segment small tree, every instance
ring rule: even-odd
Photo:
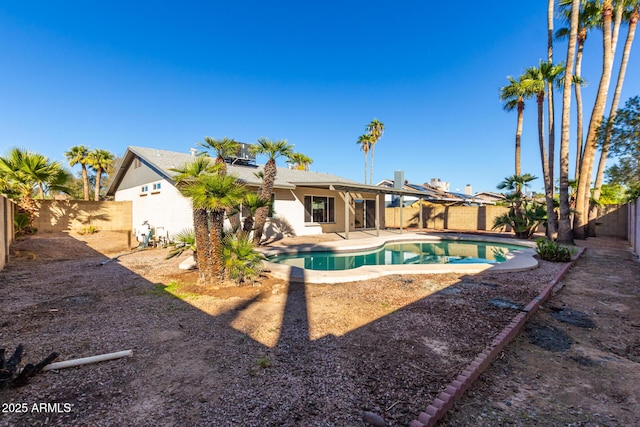
[[[544,224],[546,220],[546,209],[545,205],[530,199],[525,196],[522,190],[530,182],[537,178],[529,174],[515,175],[505,178],[505,180],[497,186],[500,189],[507,189],[513,191],[505,197],[509,207],[509,212],[495,218],[492,229],[496,229],[510,227],[518,238],[524,239],[528,239],[532,237],[539,225]]]

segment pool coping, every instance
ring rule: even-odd
[[[531,241],[518,239],[455,233],[441,233],[433,234],[416,232],[392,236],[385,236],[345,241],[333,241],[320,244],[303,244],[274,248],[270,247],[259,249],[265,256],[298,254],[319,251],[353,252],[376,249],[387,243],[397,243],[423,241],[460,240],[483,242],[492,242],[524,246],[528,249],[512,251],[507,254],[507,261],[497,264],[463,264],[415,264],[371,266],[362,266],[354,269],[329,271],[310,270],[292,266],[264,261],[265,271],[273,277],[299,283],[332,284],[366,280],[393,274],[437,274],[452,273],[473,274],[488,270],[499,272],[513,272],[529,270],[538,267],[538,261],[534,258],[535,252],[535,243]]]

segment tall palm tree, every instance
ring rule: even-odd
[[[599,1],[587,0],[580,0],[580,9],[578,21],[577,46],[575,69],[573,76],[573,83],[575,84],[576,112],[576,164],[575,168],[574,179],[578,179],[583,149],[583,108],[581,88],[585,85],[581,70],[585,43],[589,32],[600,25],[601,8]],[[560,15],[568,26],[569,25],[571,12],[572,0],[561,0],[559,3]],[[562,27],[556,33],[556,39],[563,39],[568,37],[570,29],[567,27]]]
[[[367,182],[367,162],[368,154],[371,148],[372,144],[372,136],[369,134],[364,134],[359,137],[357,143],[360,147],[364,154],[364,184],[368,183]]]
[[[246,194],[246,188],[232,175],[215,173],[202,175],[190,189],[190,196],[195,209],[204,209],[209,212],[209,234],[211,257],[211,278],[220,284],[224,282],[223,240],[224,221],[226,208],[238,205]]]
[[[508,75],[509,84],[501,88],[500,96],[500,100],[504,102],[503,109],[508,112],[517,109],[517,124],[515,140],[515,175],[521,175],[521,140],[523,121],[523,114],[525,106],[525,99],[530,98],[534,93],[529,86],[522,82],[523,78],[521,77],[517,80]]]
[[[376,118],[374,118],[366,127],[367,132],[371,135],[371,152],[370,175],[369,184],[373,184],[373,180],[374,158],[375,146],[384,133],[385,128],[383,123]]]
[[[612,17],[613,13],[613,7],[612,0],[604,0],[602,6],[603,59],[602,73],[589,125],[582,157],[576,200],[576,208],[573,221],[573,227],[574,237],[581,239],[586,239],[586,227],[588,220],[588,213],[591,181],[596,148],[598,130],[602,121],[611,79],[615,47],[613,43]],[[618,2],[615,9],[622,8],[622,2]],[[619,23],[615,21],[614,26],[619,28]]]
[[[65,151],[65,156],[70,166],[75,166],[76,164],[80,164],[82,169],[83,189],[84,200],[88,201],[90,196],[89,193],[89,184],[87,168],[88,160],[88,155],[89,151],[87,147],[82,145],[81,145],[71,147],[66,153]]]
[[[209,234],[209,223],[208,214],[206,209],[192,205],[192,211],[197,251],[196,260],[199,276],[198,281],[201,285],[212,282],[212,266],[211,244]],[[192,161],[178,168],[169,169],[177,174],[173,179],[179,191],[186,197],[191,198],[195,188],[199,183],[199,181],[202,176],[215,173],[219,167],[214,165],[209,156],[198,156]]]
[[[301,153],[292,153],[286,162],[292,165],[293,168],[299,170],[309,171],[310,164],[313,163],[313,159]]]
[[[570,219],[569,193],[568,176],[570,125],[571,91],[576,50],[576,41],[579,24],[580,3],[576,0],[572,4],[570,16],[570,27],[566,61],[565,60],[566,67],[564,81],[562,111],[560,155],[560,183],[559,190],[560,214],[558,226],[558,236],[557,240],[562,243],[572,243],[573,241]]]
[[[259,196],[264,200],[271,200],[271,196],[277,172],[276,159],[279,157],[290,157],[293,153],[293,146],[289,144],[285,139],[273,141],[266,138],[262,137],[258,139],[257,144],[251,146],[252,153],[258,155],[265,155],[269,158],[264,167],[264,175],[261,187],[259,191]],[[265,206],[257,210],[255,218],[255,226],[253,239],[254,245],[259,245],[261,239],[268,214],[269,208]]]
[[[538,109],[538,133],[539,145],[543,174],[548,223],[547,230],[547,234],[549,238],[553,238],[557,231],[554,214],[555,210],[553,192],[554,194],[553,177],[553,156],[554,144],[549,139],[549,156],[547,153],[545,145],[544,122],[544,104],[548,82],[552,82],[556,80],[557,76],[563,72],[564,68],[562,65],[554,65],[548,62],[540,61],[539,67],[530,67],[526,69],[523,78],[522,83],[527,86],[532,91],[536,93],[536,97]]]
[[[612,123],[615,119],[618,108],[620,98],[630,54],[631,47],[633,42],[638,21],[640,17],[639,8],[640,0],[628,0],[624,2],[629,9],[626,18],[629,25],[626,39],[622,56],[613,98],[609,114],[608,123]],[[611,138],[611,127],[607,125],[602,146],[601,153],[596,174],[596,178],[592,197],[596,202],[600,198],[606,163],[610,148]],[[590,212],[588,236],[595,236],[595,217],[597,214],[597,208],[595,204]]]
[[[90,167],[96,172],[96,177],[94,195],[94,200],[99,202],[100,198],[101,179],[104,171],[114,160],[114,155],[107,150],[101,149],[94,149],[88,153],[87,158],[87,162]]]

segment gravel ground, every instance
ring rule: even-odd
[[[224,288],[195,286],[195,273],[177,270],[180,259],[164,260],[167,249],[151,249],[120,257],[118,261],[100,264],[112,256],[126,252],[122,234],[102,232],[89,236],[41,234],[16,242],[12,248],[13,260],[0,274],[0,291],[3,298],[0,343],[10,353],[20,342],[26,346],[25,362],[36,362],[55,350],[63,360],[131,349],[134,357],[38,374],[24,387],[0,390],[2,405],[0,426],[75,425],[98,426],[172,426],[176,425],[229,426],[367,426],[362,414],[367,410],[381,417],[388,426],[408,425],[497,334],[518,311],[518,304],[527,304],[552,278],[562,265],[542,262],[538,269],[520,273],[485,273],[473,276],[448,275],[392,276],[368,281],[329,285],[297,285],[265,277],[255,286]]]

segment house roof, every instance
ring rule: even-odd
[[[173,177],[177,174],[170,169],[180,167],[193,160],[193,154],[135,146],[129,146],[110,186],[107,194],[111,195],[115,193],[126,171],[137,156],[142,162],[165,179],[173,183]],[[293,189],[299,186],[306,186],[324,188],[329,188],[334,185],[351,186],[364,190],[363,185],[356,182],[336,175],[278,167],[274,188]],[[255,174],[263,171],[264,165],[250,166],[228,164],[227,169],[228,173],[234,175],[245,184],[251,186],[261,186],[261,180]]]

